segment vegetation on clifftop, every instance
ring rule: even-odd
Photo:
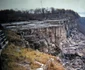
[[[50,19],[62,19],[67,18],[72,20],[73,19],[79,18],[79,16],[77,12],[75,12],[72,10],[58,9],[56,9],[52,7],[52,8],[47,9],[45,8],[40,8],[23,11],[19,10],[12,10],[14,9],[8,10],[10,9],[5,10],[1,10],[0,13],[0,23],[12,22],[23,21],[35,20],[39,20]]]

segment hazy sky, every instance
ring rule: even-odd
[[[0,10],[3,9],[14,9],[25,10],[32,9],[45,7],[45,8],[49,7],[48,8],[50,7],[61,8],[67,9],[71,9],[77,12],[82,12],[85,13],[85,0],[6,0],[0,0]],[[42,5],[41,2],[41,1],[42,1]],[[82,14],[83,13],[81,13],[81,14]]]

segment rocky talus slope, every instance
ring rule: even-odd
[[[65,66],[66,70],[85,70],[85,36],[80,32],[79,32],[77,28],[74,28],[71,32],[71,34],[69,35],[71,35],[68,39],[61,42],[60,45],[61,45],[63,58],[61,58],[62,62]]]

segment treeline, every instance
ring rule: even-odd
[[[18,10],[12,10],[14,9],[7,10],[9,9],[5,10],[1,10],[0,13],[0,23],[12,22],[21,21],[25,21],[34,20],[38,20],[51,19],[63,19],[64,18],[75,19],[79,17],[79,15],[75,12],[71,10],[60,9],[50,8],[49,9],[43,8],[39,8],[37,9],[33,9],[24,11]]]

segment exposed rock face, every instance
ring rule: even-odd
[[[23,31],[23,37],[30,43],[31,47],[31,48],[38,49],[41,51],[48,53],[55,54],[57,50],[58,51],[61,51],[59,50],[63,48],[60,46],[60,42],[62,41],[66,41],[67,38],[71,36],[71,32],[73,28],[77,27],[77,23],[75,21],[65,20],[66,19],[58,21],[54,20],[48,20],[44,22],[49,22],[49,24],[47,23],[46,25],[48,26],[45,26],[45,23],[39,24],[32,24],[32,27],[28,27],[30,28],[28,29],[23,29],[23,26],[21,30]],[[29,25],[31,26],[31,24]],[[38,26],[39,25],[41,26]]]
[[[29,43],[33,42],[35,43],[35,47],[38,45],[36,44],[40,45],[41,42],[41,46],[44,46],[42,47],[46,46],[46,47],[50,46],[54,47],[52,46],[56,47],[57,46],[58,48],[59,44],[59,40],[61,36],[61,39],[66,38],[63,36],[66,36],[65,33],[63,33],[65,29],[64,30],[63,26],[59,26],[61,27],[53,27],[45,28],[41,28],[34,30],[36,29],[31,29],[31,32],[33,32],[29,34],[26,32],[29,32],[29,30],[25,32],[23,30],[24,35],[23,35],[28,42],[29,40]],[[60,32],[61,30],[61,34]],[[30,41],[31,41],[32,42],[30,42]],[[32,44],[33,44],[34,43],[32,43]],[[38,48],[36,48],[36,49],[37,49]]]
[[[23,39],[23,43],[25,43],[27,47],[27,43],[28,43],[31,48],[38,49],[41,51],[48,53],[55,54],[57,50],[58,51],[60,52],[61,47],[60,46],[60,42],[62,41],[66,41],[66,38],[69,37],[72,29],[73,28],[77,26],[76,22],[74,20],[70,21],[69,19],[62,19],[60,20],[52,20],[38,21],[32,21],[31,24],[26,24],[28,23],[24,24],[25,23],[21,24],[15,24],[17,23],[9,24],[4,25],[6,24],[4,24],[2,25],[9,29],[15,30],[19,30],[17,31],[20,32]],[[45,48],[47,49],[44,49]]]
[[[82,56],[81,52],[76,52],[75,49],[76,51],[76,47],[73,47],[77,44],[75,44],[77,40],[74,42],[72,38],[75,38],[74,36],[78,37],[76,36],[75,32],[77,32],[75,28],[77,27],[77,25],[75,21],[68,21],[70,20],[65,21],[61,20],[62,21],[51,20],[46,21],[41,22],[41,24],[39,21],[39,24],[37,20],[36,23],[36,25],[33,21],[32,24],[21,25],[15,26],[14,30],[16,30],[20,32],[22,40],[20,41],[25,44],[25,46],[30,48],[35,49],[38,51],[44,52],[49,54],[56,55],[60,52],[61,52],[62,56],[63,54],[65,58],[61,60],[64,64],[66,59],[67,61],[68,58],[69,60],[68,60],[70,62],[71,59],[69,59],[69,58],[74,55],[79,56],[77,55]],[[52,64],[52,65],[56,65],[55,64],[53,60],[50,60],[51,63],[47,64],[48,68],[46,69],[50,70],[49,66]],[[41,70],[44,68],[39,67],[38,70],[41,69]],[[7,28],[9,28],[14,29],[11,27],[11,26]],[[16,40],[16,36],[15,38],[11,38],[14,39]],[[45,22],[47,23],[45,24],[44,22]],[[53,21],[54,23],[54,24],[52,23]],[[77,39],[79,38],[76,38],[76,40]],[[14,43],[13,41],[12,43]],[[67,70],[69,70],[68,68]]]
[[[77,28],[73,29],[71,32],[71,36],[69,38],[68,37],[66,41],[62,41],[60,45],[61,45],[62,49],[62,54],[63,56],[62,61],[64,65],[65,63],[65,68],[66,66],[67,70],[73,70],[71,69],[75,70],[79,70],[77,69],[82,70],[84,70],[85,68],[84,69],[85,61],[84,63],[85,59],[84,57],[85,55],[85,51],[84,53],[85,47],[85,36],[77,30]]]

